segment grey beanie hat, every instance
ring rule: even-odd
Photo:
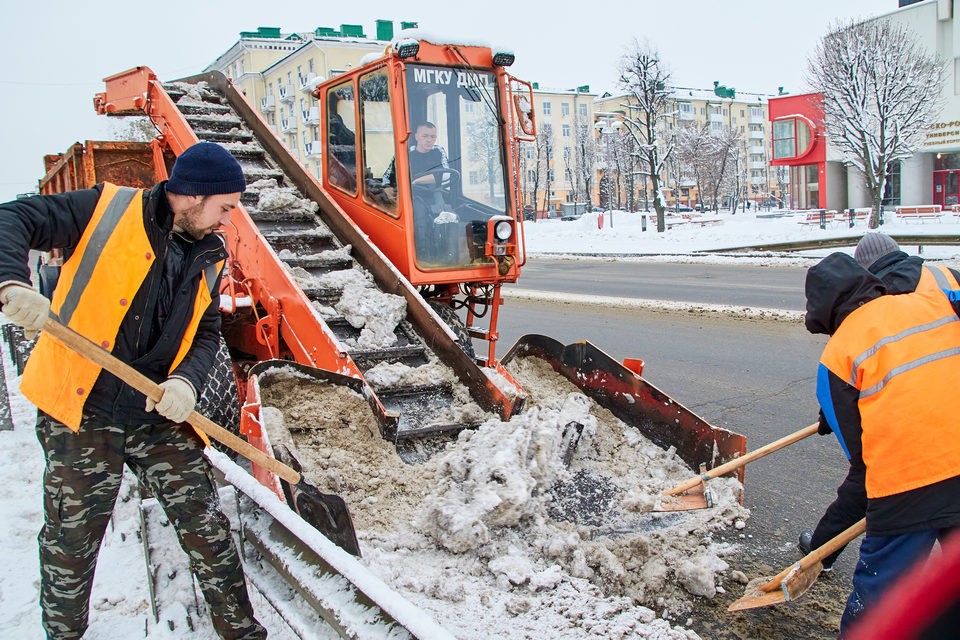
[[[857,245],[854,254],[854,258],[863,268],[868,269],[877,260],[883,256],[900,249],[896,241],[887,234],[880,232],[868,232],[861,239]]]
[[[167,190],[173,193],[184,195],[198,195],[202,196],[220,194],[242,193],[246,187],[244,175],[241,166],[231,153],[218,144],[209,142],[199,142],[185,150],[177,157],[166,186]]]

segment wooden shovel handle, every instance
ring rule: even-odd
[[[42,330],[63,343],[73,351],[97,364],[133,388],[155,401],[159,401],[164,392],[159,385],[72,329],[62,324],[52,317],[48,317],[43,326]],[[251,444],[198,413],[194,410],[187,419],[188,423],[208,436],[270,471],[293,485],[301,481],[301,475],[288,466],[265,454]]]
[[[726,474],[743,466],[750,462],[760,458],[805,438],[817,432],[819,423],[815,423],[793,433],[745,454],[695,477],[689,479],[667,491],[666,495],[674,496],[689,490],[699,485],[703,480],[710,479]]]
[[[783,581],[790,573],[798,570],[802,572],[807,570],[844,546],[866,531],[866,522],[864,518],[808,554],[797,563],[791,565],[772,578],[758,589],[762,591],[769,592],[780,588]]]

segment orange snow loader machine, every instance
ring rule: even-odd
[[[407,463],[422,461],[463,429],[479,426],[458,409],[469,402],[505,420],[522,409],[526,395],[495,355],[501,285],[516,281],[526,260],[519,189],[519,143],[535,139],[532,86],[505,71],[514,56],[482,46],[432,42],[408,38],[395,41],[384,54],[332,79],[299,87],[320,104],[292,122],[275,117],[276,98],[293,103],[289,94],[244,95],[219,71],[162,84],[148,67],[140,67],[106,78],[106,90],[94,96],[99,114],[148,116],[159,132],[150,143],[129,143],[127,158],[106,162],[107,143],[76,144],[66,155],[48,157],[43,193],[90,187],[103,179],[143,186],[166,179],[177,154],[200,140],[219,143],[236,156],[249,186],[222,235],[229,254],[220,295],[226,360],[235,375],[240,411],[234,427],[263,453],[299,465],[283,447],[274,447],[261,410],[260,379],[275,369],[288,369],[330,385],[348,386],[364,396],[382,431]],[[710,425],[642,379],[639,366],[625,367],[588,343],[565,346],[544,336],[525,336],[506,357],[539,357],[629,424],[664,447],[675,446],[680,457],[693,467],[726,462],[746,451],[745,437]],[[358,283],[391,300],[402,299],[402,312],[390,340],[370,343],[364,326],[343,307],[346,289]],[[400,364],[415,368],[428,363],[448,372],[435,381],[375,381],[371,371]],[[295,489],[255,464],[252,474],[309,521],[310,508],[300,509]],[[288,148],[300,126],[313,136],[306,153],[322,160],[322,178],[316,178]],[[471,339],[486,340],[486,354],[475,358]],[[140,171],[128,181],[119,168]]]

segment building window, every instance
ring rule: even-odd
[[[536,181],[536,171],[534,170],[528,170],[527,173],[527,178],[529,182],[533,182]]]
[[[570,135],[570,126],[567,124],[563,124],[562,127],[562,136],[565,137],[569,137]]]
[[[543,114],[546,115],[551,115],[552,109],[551,104],[552,103],[548,101],[544,101],[542,105]]]
[[[564,103],[561,103],[561,115],[564,116],[569,116],[570,112],[570,104],[566,102],[562,102]]]
[[[564,147],[563,150],[563,158],[565,162],[569,162],[571,160],[572,152],[571,148],[569,147]]]
[[[588,114],[588,105],[583,103],[582,103],[578,105],[579,109],[579,115],[582,117],[586,117]]]
[[[897,160],[888,164],[883,194],[881,204],[885,206],[897,206],[901,204],[901,161]]]
[[[812,144],[812,134],[810,126],[807,122],[799,118],[786,118],[773,122],[773,159],[784,159],[802,156],[808,151]]]

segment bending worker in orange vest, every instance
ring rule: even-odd
[[[226,252],[222,241],[211,232],[228,221],[246,185],[241,167],[228,151],[215,143],[197,143],[178,156],[169,180],[145,191],[103,183],[91,189],[15,201],[0,205],[0,308],[11,321],[32,333],[40,329],[51,310],[66,324],[160,384],[164,394],[156,404],[49,336],[41,335],[27,363],[20,389],[41,411],[36,430],[47,460],[44,475],[44,524],[38,539],[41,565],[40,597],[43,625],[49,639],[79,639],[87,628],[90,596],[99,547],[118,495],[124,463],[148,484],[177,531],[209,607],[216,631],[225,639],[264,639],[267,633],[254,618],[239,557],[209,475],[210,467],[202,452],[206,442],[183,421],[191,413],[209,375],[220,340],[219,285]],[[64,265],[51,303],[29,285],[28,251],[74,248]]]
[[[959,274],[943,266],[926,266],[922,257],[906,255],[892,237],[882,232],[870,231],[865,234],[857,244],[853,257],[864,268],[876,276],[883,282],[887,296],[928,289],[960,289]],[[847,477],[838,488],[836,498],[828,507],[814,529],[803,530],[799,537],[799,548],[805,555],[824,544],[862,519],[865,514],[867,501],[862,468],[850,467]],[[823,559],[823,572],[829,572],[843,548]],[[824,436],[832,432],[821,411],[819,432]]]
[[[937,540],[960,527],[960,397],[955,390],[955,375],[960,365],[960,318],[952,298],[960,292],[926,288],[900,295],[885,295],[885,284],[844,253],[833,253],[808,271],[806,285],[808,331],[831,335],[822,354],[817,379],[817,397],[825,419],[839,441],[852,466],[864,469],[867,529],[853,578],[853,588],[841,621],[841,635],[911,565],[928,554]]]

